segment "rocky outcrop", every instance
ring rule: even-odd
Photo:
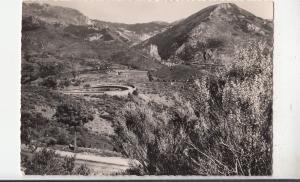
[[[157,46],[152,44],[151,43],[149,53],[151,57],[156,59],[157,60],[161,61],[161,57],[159,56]]]

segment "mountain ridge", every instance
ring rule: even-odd
[[[116,34],[118,34],[124,42],[131,44],[135,44],[140,42],[160,32],[169,25],[167,22],[159,22],[155,21],[144,23],[139,23],[131,24],[108,22],[99,20],[91,19],[86,16],[79,11],[75,9],[65,7],[57,6],[50,5],[46,3],[30,3],[26,2],[28,3],[23,3],[22,12],[22,17],[34,17],[39,19],[47,23],[52,24],[59,24],[63,26],[75,25],[76,26],[92,26],[103,29],[108,28]]]
[[[79,66],[87,64],[92,65],[88,60],[93,60],[97,62],[109,62],[123,65],[137,69],[152,70],[164,68],[176,65],[185,65],[179,68],[180,73],[199,71],[204,67],[196,67],[199,65],[220,65],[221,67],[230,63],[237,50],[241,49],[252,41],[262,40],[268,42],[272,48],[273,40],[273,22],[257,17],[249,12],[240,8],[236,5],[231,3],[225,3],[213,5],[205,8],[195,13],[188,17],[169,24],[162,22],[155,22],[131,24],[115,23],[90,19],[78,11],[74,11],[70,8],[58,7],[50,5],[31,3],[23,3],[22,36],[22,50],[25,56],[33,57],[41,62],[48,60],[54,60],[54,62],[66,62],[71,64],[74,56]],[[72,69],[70,65],[65,67]],[[56,10],[61,13],[55,14]],[[45,59],[45,55],[50,58]],[[74,13],[79,17],[73,16]],[[162,73],[168,71],[159,71]]]
[[[235,45],[243,48],[243,44],[247,44],[251,40],[266,39],[270,42],[272,42],[273,26],[268,20],[264,20],[256,16],[232,3],[223,3],[207,7],[180,21],[167,30],[156,35],[144,41],[137,46],[150,54],[153,58],[170,62],[170,61],[176,64],[185,63],[191,64],[196,62],[203,63],[214,63],[208,59],[213,59],[215,64],[226,64],[233,55]]]
[[[50,5],[46,3],[28,3],[28,2],[22,4],[22,15],[23,17],[32,16],[38,17],[42,20],[48,23],[58,23],[66,25],[68,24],[81,25],[85,25],[89,24],[89,18],[81,13],[79,10],[74,9],[65,7],[57,6]]]

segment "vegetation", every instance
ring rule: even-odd
[[[86,89],[90,88],[90,84],[85,84],[84,87]]]
[[[45,148],[42,149],[42,150],[34,153],[32,157],[29,157],[25,155],[22,155],[22,165],[25,169],[25,174],[30,175],[82,175],[86,176],[91,174],[92,170],[87,167],[86,166],[86,165],[75,166],[75,158],[73,157],[65,157],[63,158],[57,154],[53,150],[49,150]]]
[[[83,107],[82,104],[74,102],[68,100],[57,106],[56,112],[54,116],[55,118],[56,116],[57,121],[63,123],[67,125],[71,128],[72,126],[74,129],[74,150],[76,150],[77,143],[77,135],[78,127],[80,127],[84,125],[86,123],[94,119],[93,118],[93,117],[86,108]]]
[[[116,119],[115,128],[118,138],[118,144],[124,155],[138,160],[139,165],[127,171],[129,174],[144,175],[267,175],[272,174],[272,56],[272,52],[266,43],[252,43],[246,48],[238,52],[233,65],[229,67],[227,72],[221,75],[213,77],[204,77],[197,79],[188,92],[194,94],[184,94],[188,96],[176,96],[176,102],[175,106],[156,113],[153,104],[137,100],[127,103]]]
[[[31,141],[32,140],[39,137],[37,132],[36,130],[42,126],[40,125],[45,126],[47,123],[49,121],[40,114],[33,114],[26,112],[22,112],[21,115],[21,142],[25,144],[29,144]]]
[[[132,94],[136,96],[138,95],[138,90],[137,89],[133,91]]]
[[[22,166],[27,174],[50,175],[88,175],[92,172],[85,166],[76,166],[74,157],[61,157],[54,150],[70,151],[76,149],[76,153],[86,153],[104,156],[120,156],[137,160],[124,174],[148,175],[272,175],[272,44],[273,28],[272,22],[256,17],[232,4],[212,5],[185,19],[168,25],[155,22],[129,25],[91,20],[91,25],[86,17],[76,10],[43,4],[25,3],[23,7],[22,32],[22,55],[21,132],[22,152]],[[135,90],[127,96],[117,96],[94,94],[72,95],[62,94],[67,90],[91,90],[98,83],[131,85]],[[161,62],[149,57],[149,48],[156,44]],[[153,35],[147,41],[141,42],[148,35]],[[34,150],[26,151],[27,147]]]
[[[48,77],[43,80],[40,84],[42,86],[44,86],[48,88],[56,89],[57,87],[57,80],[52,76],[50,77]]]
[[[67,87],[71,85],[71,81],[67,78],[63,78],[63,80],[62,78],[58,84],[58,87],[63,88]]]

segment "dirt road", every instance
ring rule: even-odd
[[[67,156],[71,157],[72,156],[76,155],[75,158],[75,163],[78,164],[86,164],[89,168],[93,169],[96,174],[99,175],[110,175],[115,173],[124,171],[129,168],[130,159],[128,159],[120,157],[104,157],[96,155],[90,154],[79,153],[75,154],[71,152],[56,150],[56,153],[64,157]]]
[[[105,157],[89,153],[76,153],[76,154],[72,152],[57,150],[54,151],[62,157],[71,157],[75,156],[75,164],[80,165],[80,164],[84,164],[91,169],[92,169],[96,176],[97,175],[113,175],[113,174],[122,172],[129,168],[130,164],[130,163],[134,162],[132,160],[120,157]],[[33,154],[28,151],[23,149],[22,152],[24,154],[30,156]],[[35,151],[39,151],[43,149],[42,148],[39,148]]]
[[[132,94],[135,89],[136,91],[136,88],[131,86],[121,85],[102,85],[100,86],[96,86],[92,87],[88,90],[89,89],[76,89],[65,91],[63,91],[64,94],[81,95],[89,94],[92,95],[101,95],[106,94],[112,96],[127,96],[128,94]],[[105,87],[118,88],[122,88],[122,90],[116,90],[104,91],[100,91],[93,88],[99,88],[101,87]]]

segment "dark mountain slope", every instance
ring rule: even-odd
[[[238,47],[241,48],[251,40],[265,40],[272,43],[273,27],[272,23],[266,20],[261,19],[231,3],[225,3],[208,7],[196,13],[185,19],[178,22],[167,30],[150,38],[136,47],[144,48],[143,49],[157,59],[161,59],[165,61],[174,63],[199,64],[207,63],[226,64],[234,54],[234,50]]]

